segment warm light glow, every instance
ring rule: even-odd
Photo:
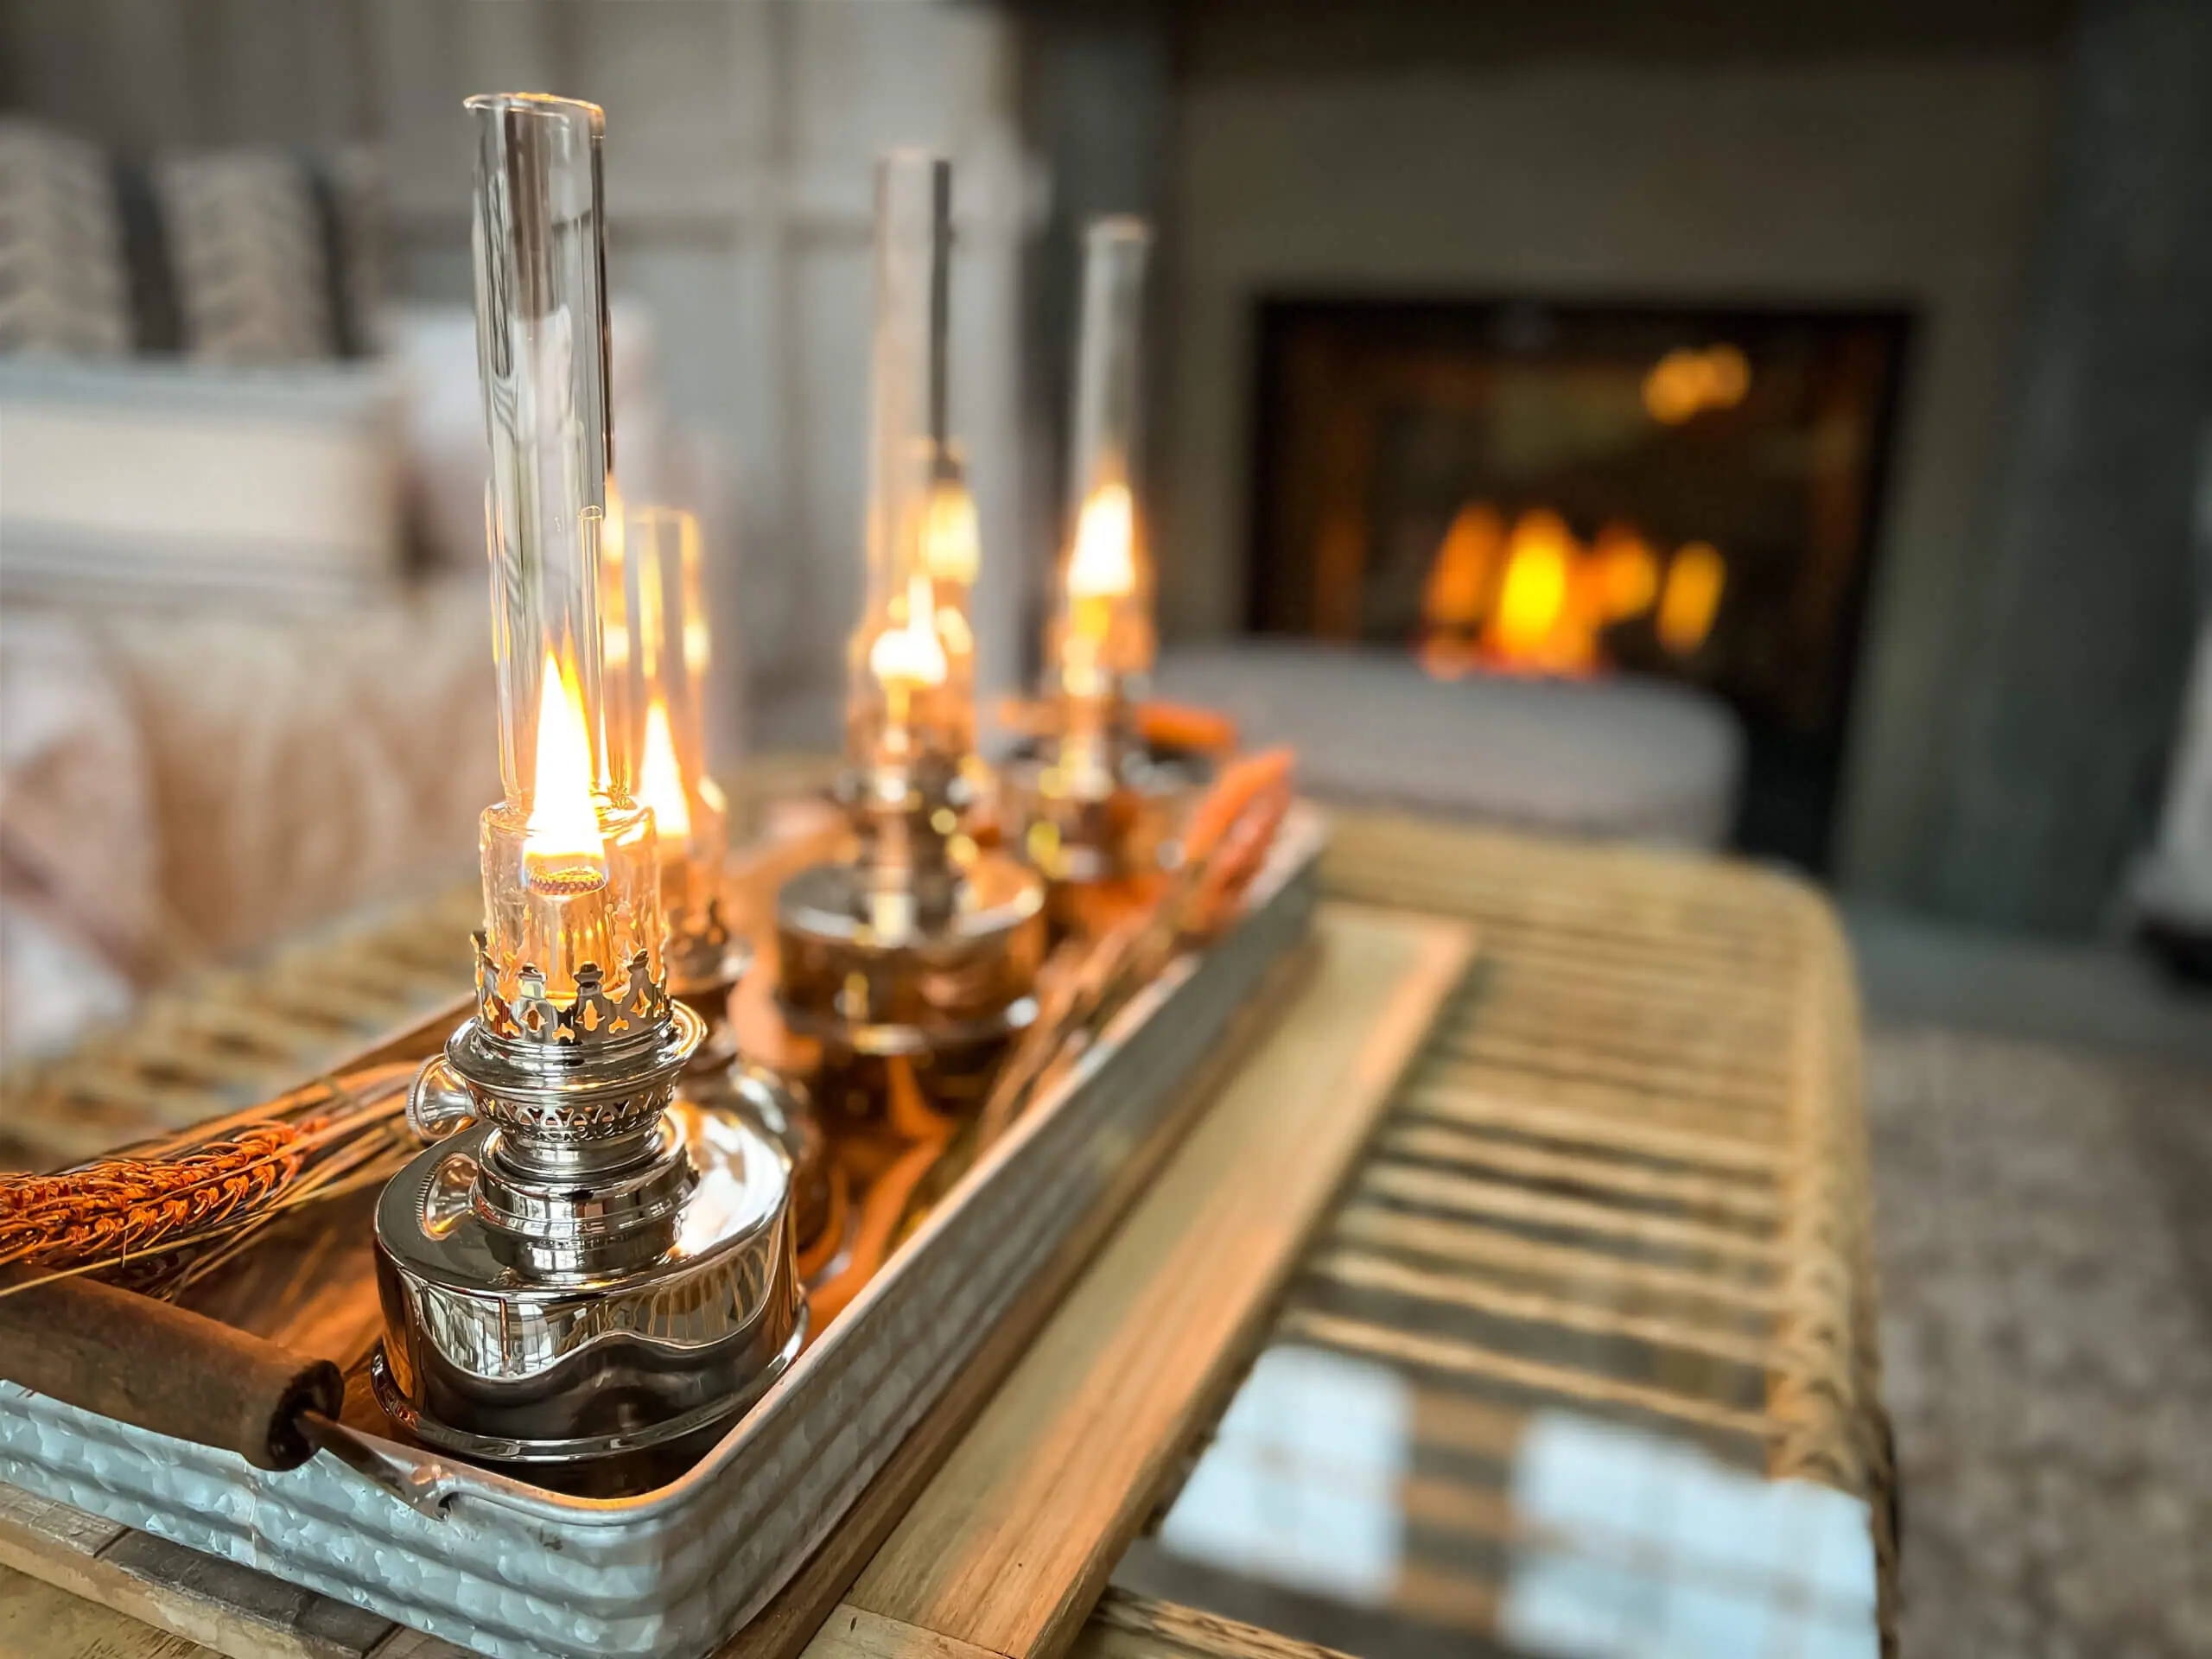
[[[879,634],[869,652],[869,668],[886,689],[910,690],[919,686],[941,684],[948,675],[948,660],[936,626],[931,586],[926,575],[916,575],[910,582],[906,620]]]
[[[1062,686],[1070,696],[1088,705],[1113,696],[1117,672],[1130,671],[1139,665],[1129,658],[1143,625],[1134,604],[1141,586],[1133,492],[1125,482],[1111,481],[1099,486],[1084,500],[1065,575],[1065,610],[1059,625],[1058,671]]]
[[[975,583],[980,567],[980,534],[975,501],[963,481],[956,477],[939,478],[931,486],[925,508],[923,537],[924,559],[932,580],[967,587]]]
[[[1126,484],[1110,483],[1099,487],[1085,502],[1080,514],[1067,576],[1069,598],[1077,602],[1078,618],[1084,610],[1080,601],[1122,598],[1133,593],[1136,586],[1135,513],[1132,494]]]
[[[1422,632],[1418,649],[1424,669],[1434,677],[1449,680],[1463,677],[1478,667],[1478,630],[1491,605],[1495,572],[1506,539],[1503,520],[1488,503],[1474,502],[1463,506],[1453,518],[1424,581],[1422,598]]]
[[[656,694],[647,708],[638,787],[639,800],[653,810],[658,831],[664,842],[671,843],[689,837],[690,831],[690,807],[665,702]]]
[[[1699,649],[1713,626],[1726,577],[1722,556],[1707,542],[1688,543],[1663,567],[1661,556],[1642,533],[1627,522],[1611,522],[1586,547],[1558,513],[1540,507],[1522,514],[1508,536],[1494,507],[1478,501],[1459,510],[1424,579],[1419,659],[1428,674],[1452,680],[1478,671],[1574,675],[1594,673],[1608,666],[1607,630],[1649,616],[1659,642],[1673,655],[1686,656]]]
[[[1491,624],[1491,644],[1509,660],[1525,659],[1538,666],[1573,666],[1555,660],[1554,635],[1567,613],[1571,561],[1577,551],[1571,534],[1557,515],[1538,510],[1523,515],[1515,528],[1508,550],[1506,569]]]
[[[579,689],[566,666],[549,650],[543,664],[536,737],[536,769],[524,843],[524,879],[534,892],[563,898],[597,891],[607,883],[607,868],[594,793],[593,749]]]
[[[1637,616],[1650,607],[1659,591],[1659,563],[1656,554],[1637,532],[1627,526],[1612,525],[1601,531],[1592,549],[1599,610],[1605,620],[1617,620]]]
[[[1647,373],[1642,388],[1645,408],[1654,419],[1669,425],[1681,424],[1704,410],[1732,408],[1741,403],[1748,392],[1751,374],[1747,358],[1738,347],[1723,343],[1702,350],[1683,346],[1666,353]]]
[[[1455,516],[1424,583],[1423,619],[1433,627],[1468,627],[1480,621],[1487,607],[1492,568],[1505,539],[1503,522],[1496,510],[1483,503],[1471,503]]]
[[[1725,584],[1726,569],[1719,553],[1709,543],[1696,541],[1679,548],[1669,568],[1656,619],[1656,632],[1662,645],[1675,656],[1686,656],[1699,649],[1711,631]]]

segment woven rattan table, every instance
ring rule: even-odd
[[[1891,1642],[1892,1491],[1873,1340],[1856,1010],[1847,957],[1827,906],[1796,880],[1745,866],[1355,815],[1338,821],[1316,957],[1216,1079],[1198,1124],[1044,1324],[949,1398],[803,1579],[725,1651],[771,1656],[1314,1655],[1319,1641],[1376,1655],[1511,1642],[1528,1624],[1528,1548],[1560,1549],[1527,1482],[1539,1445],[1618,1447],[1599,1474],[1667,1468],[1717,1502],[1808,1493],[1856,1521],[1867,1595],[1796,1648],[1770,1638],[1751,1651],[1870,1652]],[[184,1637],[233,1655],[416,1656],[451,1650],[360,1611],[0,1489],[0,1652],[48,1655],[188,1653]],[[1267,1478],[1384,1511],[1391,1548],[1351,1591],[1236,1567],[1178,1540],[1255,1395],[1293,1371],[1391,1405],[1395,1458],[1382,1480],[1270,1468]],[[1649,1610],[1674,1592],[1771,1619],[1827,1592],[1789,1579],[1766,1610],[1754,1567],[1664,1549],[1640,1534],[1605,1576],[1547,1579],[1554,1611],[1584,1583]]]

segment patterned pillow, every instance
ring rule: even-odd
[[[238,363],[285,362],[339,356],[342,343],[337,325],[329,220],[312,174],[289,156],[243,152],[168,159],[154,173],[185,354],[194,359]]]
[[[0,119],[0,352],[109,358],[128,355],[135,340],[130,293],[115,181],[110,165],[96,146],[24,122]]]

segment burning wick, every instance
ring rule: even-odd
[[[1087,499],[1081,512],[1067,578],[1069,594],[1079,603],[1078,616],[1083,613],[1082,601],[1111,601],[1128,595],[1135,588],[1134,506],[1129,487],[1115,482],[1101,486]],[[1099,632],[1104,632],[1105,613],[1102,606],[1098,616]]]
[[[1092,493],[1082,508],[1068,569],[1067,588],[1071,608],[1062,667],[1067,689],[1075,696],[1096,697],[1108,690],[1098,660],[1111,632],[1116,605],[1135,589],[1134,503],[1128,485],[1109,482]]]
[[[542,675],[532,802],[525,824],[524,861],[525,884],[535,893],[565,899],[597,891],[606,887],[607,874],[593,789],[592,749],[579,690],[550,650]]]
[[[658,834],[667,842],[687,838],[690,833],[689,803],[664,700],[657,694],[647,709],[638,795],[653,810]]]
[[[918,686],[942,684],[948,674],[948,661],[935,624],[930,579],[925,574],[910,579],[906,622],[885,630],[875,640],[869,652],[869,668],[887,693],[887,725],[903,737],[910,717],[912,693]]]

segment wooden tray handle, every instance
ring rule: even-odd
[[[171,1305],[79,1276],[0,1294],[0,1377],[91,1412],[200,1445],[238,1452],[257,1467],[284,1471],[306,1462],[316,1450],[301,1420],[310,1412],[334,1420],[342,1404],[343,1380],[334,1363],[303,1357],[263,1338]]]

